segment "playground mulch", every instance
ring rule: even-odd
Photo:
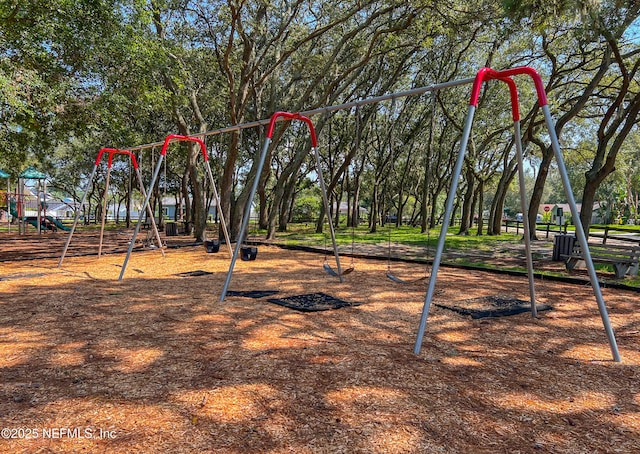
[[[123,282],[117,280],[125,256],[121,253],[68,257],[60,269],[55,258],[0,262],[0,420],[3,428],[0,452],[30,452],[393,453],[514,453],[640,452],[640,294],[606,287],[603,291],[623,361],[614,363],[590,286],[536,280],[537,302],[553,306],[535,319],[528,313],[504,317],[474,319],[432,304],[421,354],[415,356],[413,349],[428,280],[405,286],[385,279],[385,261],[359,259],[343,284],[323,271],[323,255],[261,246],[257,261],[238,262],[229,289],[240,293],[218,301],[230,259],[226,248],[209,255],[202,246],[167,250],[164,259],[157,249],[133,253]],[[528,284],[524,277],[442,267],[438,276],[434,303],[452,305],[475,298],[499,296],[528,301]],[[276,290],[278,299],[318,292],[361,305],[319,312],[301,312],[267,302]],[[409,281],[424,276],[424,265],[395,263],[393,273]],[[268,291],[263,297],[251,298],[241,292]]]

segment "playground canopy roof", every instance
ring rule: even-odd
[[[0,170],[0,178],[9,178],[10,176],[9,174],[5,172],[1,169]]]
[[[47,178],[46,174],[43,173],[30,166],[26,169],[20,174],[20,178],[29,179],[33,179],[38,180],[45,179]]]

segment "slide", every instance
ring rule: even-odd
[[[17,219],[19,217],[17,211],[16,205],[16,201],[12,198],[10,200],[9,207],[9,211],[12,217]]]
[[[54,221],[58,221],[51,217],[47,215],[46,221],[41,223],[41,229],[46,229],[54,231],[58,230],[57,229],[57,225]],[[37,217],[25,217],[24,220],[33,226],[37,228],[38,226]],[[67,228],[63,226],[64,229],[67,230]]]
[[[46,216],[47,220],[48,220],[54,225],[58,228],[65,231],[69,231],[72,229],[71,228],[66,226],[59,220],[58,219],[51,216]]]
[[[46,216],[46,218],[49,222],[43,223],[41,227],[51,229],[49,230],[54,230],[54,226],[57,228],[67,231],[71,231],[71,228],[66,226],[59,220],[51,216]],[[13,217],[18,218],[18,215],[16,207],[16,202],[12,199],[10,202],[10,212]],[[37,228],[38,225],[36,217],[25,217],[25,221]]]
[[[37,218],[35,217],[25,217],[24,220],[31,225],[36,228],[38,227]],[[43,228],[44,228],[44,226],[40,226]]]

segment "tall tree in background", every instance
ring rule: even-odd
[[[634,1],[611,1],[598,2],[568,1],[559,3],[551,1],[536,2],[522,1],[505,2],[508,11],[517,16],[531,18],[532,29],[539,30],[542,54],[536,59],[549,62],[545,76],[548,80],[546,88],[550,98],[555,100],[557,120],[555,128],[557,136],[562,139],[562,131],[569,122],[584,115],[592,115],[600,106],[600,124],[597,135],[597,147],[591,167],[586,173],[586,182],[582,196],[581,221],[585,231],[589,231],[596,191],[606,176],[613,171],[618,150],[637,121],[640,108],[637,86],[632,81],[638,69],[638,49],[626,39],[629,28],[640,16],[640,5]],[[553,156],[553,151],[539,135],[540,128],[538,123],[531,123],[524,135],[539,147],[542,158],[530,203],[528,216],[533,236],[537,211],[542,199],[543,190]],[[605,106],[600,99],[609,100]]]
[[[118,7],[119,2],[107,0],[99,3],[62,0],[20,2],[9,0],[0,0],[0,7],[0,103],[0,164],[10,169],[20,169],[28,161],[46,163],[47,156],[57,144],[74,136],[85,133],[91,124],[90,106],[99,90],[94,83],[93,72],[99,64],[97,56],[104,48],[103,36],[110,36],[119,20]]]
[[[488,63],[498,68],[529,63],[539,69],[547,85],[559,133],[578,120],[596,125],[592,163],[586,171],[583,198],[586,206],[615,166],[618,151],[635,126],[640,106],[637,83],[638,53],[625,34],[639,15],[637,2],[503,1],[508,17],[497,3],[472,4],[451,0],[436,3],[429,1],[268,2],[136,0],[22,2],[0,0],[0,87],[3,97],[0,112],[0,166],[20,167],[28,160],[44,164],[56,158],[80,171],[102,145],[122,147],[159,140],[168,133],[199,134],[208,129],[265,118],[276,110],[298,111],[469,76]],[[406,127],[381,129],[373,114],[362,116],[362,129],[376,126],[380,143],[389,142],[388,131],[398,132],[392,145],[379,149],[381,162],[398,157],[383,173],[396,172],[397,180],[372,190],[374,171],[365,157],[374,155],[364,142],[358,151],[336,136],[330,157],[327,147],[321,147],[324,166],[336,204],[348,188],[350,163],[358,159],[358,191],[376,202],[375,210],[385,210],[395,202],[400,213],[411,198],[418,199],[425,228],[428,203],[433,207],[430,224],[438,218],[459,131],[452,126],[460,123],[468,96],[468,86],[439,93],[437,119],[425,114],[425,105],[405,109]],[[263,132],[258,128],[227,136],[215,149],[214,169],[221,178],[222,209],[231,219],[231,228],[237,232],[252,180],[258,177],[261,227],[268,227],[270,234],[286,226],[300,180],[308,175],[309,146],[285,150],[274,142],[262,175],[255,175]],[[484,96],[474,132],[475,154],[467,159],[465,216],[468,228],[474,212],[482,213],[482,195],[495,185],[487,174],[496,172],[497,190],[492,215],[494,232],[502,212],[501,202],[513,176],[513,161],[508,155],[510,148],[485,140],[493,133],[504,142],[496,112],[508,111],[499,96]],[[171,188],[180,187],[198,238],[204,233],[207,194],[200,170],[199,150],[185,147],[170,152]],[[545,140],[538,109],[523,93],[525,143],[538,144],[541,163],[528,217],[533,223],[553,153]],[[313,118],[320,133],[326,126],[327,118]],[[76,183],[60,180],[60,188]],[[71,155],[85,149],[83,157]],[[584,223],[590,215],[583,209]]]

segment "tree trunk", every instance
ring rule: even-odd
[[[483,218],[484,188],[485,182],[481,179],[478,180],[477,195],[477,211],[478,215],[477,228],[477,236],[482,236],[483,232],[484,224]]]
[[[185,166],[185,171],[183,174],[181,181],[181,187],[184,201],[185,205],[185,235],[191,235],[192,231],[192,206],[189,191],[188,178],[188,174],[187,172],[188,166]]]
[[[374,184],[372,197],[372,201],[370,209],[369,229],[370,233],[376,233],[378,224],[379,216],[379,188],[378,184]]]
[[[284,187],[284,190],[280,199],[279,218],[278,231],[283,232],[287,231],[287,226],[291,212],[292,208],[293,200],[296,188],[297,178],[291,178]]]
[[[474,196],[475,178],[472,170],[468,165],[465,174],[465,178],[467,185],[465,192],[464,190],[463,199],[462,212],[460,222],[460,227],[457,235],[469,235],[469,229],[471,224],[472,212],[472,208]]]
[[[239,131],[232,131],[229,135],[229,142],[220,186],[221,212],[227,221],[231,241],[236,240],[240,227],[241,219],[235,214],[232,216],[232,205],[235,201],[233,195],[233,179],[234,177],[239,145]]]
[[[273,154],[274,146],[270,146],[265,157],[265,164],[262,173],[259,177],[257,191],[259,204],[258,211],[258,223],[261,228],[266,229],[269,223],[268,216],[268,196],[266,187],[272,172],[270,164],[272,160]],[[248,202],[252,204],[252,201]]]
[[[544,149],[543,154],[543,158],[539,167],[538,172],[530,200],[529,207],[528,220],[530,228],[531,239],[537,239],[537,236],[535,226],[536,217],[533,215],[533,226],[531,220],[531,215],[532,207],[535,207],[537,214],[537,209],[541,203],[545,184],[551,162],[553,157],[553,150],[549,147]]]
[[[487,235],[497,235],[501,234],[502,226],[502,220],[504,212],[504,204],[509,187],[516,174],[516,160],[512,159],[505,167],[500,177],[492,204],[488,224]]]

